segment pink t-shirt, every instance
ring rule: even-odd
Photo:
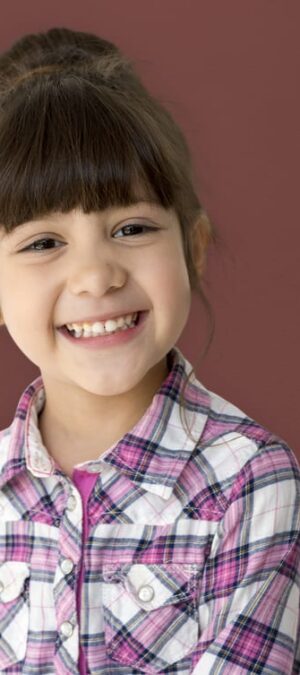
[[[90,495],[99,476],[99,474],[94,474],[87,471],[74,468],[72,475],[72,480],[80,493],[82,498],[83,518],[82,541],[82,559],[80,571],[79,580],[77,591],[77,610],[78,620],[80,623],[81,599],[81,594],[84,575],[84,556],[83,554],[85,546],[89,533],[89,527],[87,515],[87,506]],[[87,675],[86,664],[83,650],[80,643],[79,652],[79,660],[78,664],[80,675]]]

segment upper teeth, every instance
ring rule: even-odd
[[[126,315],[123,317],[119,317],[115,319],[110,319],[104,322],[99,321],[92,323],[87,322],[79,323],[70,323],[66,324],[68,329],[76,332],[77,333],[83,333],[92,335],[103,334],[106,332],[112,332],[124,326],[129,326],[132,322],[136,320],[138,313],[135,313]]]

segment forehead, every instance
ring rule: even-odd
[[[0,222],[0,240],[14,231],[25,226],[37,223],[40,224],[44,222],[63,222],[70,221],[70,215],[75,214],[78,212],[83,212],[88,215],[91,213],[105,214],[118,212],[119,210],[131,212],[132,209],[142,207],[153,210],[159,210],[161,214],[170,212],[170,208],[163,205],[153,190],[150,185],[145,185],[137,179],[133,179],[132,184],[132,191],[130,195],[128,203],[116,201],[104,205],[96,208],[90,207],[90,210],[84,211],[80,202],[76,203],[69,208],[63,208],[62,210],[55,208],[35,214],[30,218],[12,225],[7,225]]]
[[[134,99],[126,101],[107,87],[99,87],[83,78],[79,85],[76,78],[68,78],[58,87],[55,79],[54,89],[43,89],[39,78],[29,83],[22,96],[17,98],[12,120],[8,120],[4,135],[1,131],[0,174],[0,221],[9,225],[6,230],[56,209],[64,213],[82,203],[86,213],[101,210],[117,203],[125,205],[135,202],[142,197],[141,192],[151,197],[155,195],[161,204],[168,209],[172,204],[182,213],[180,152],[176,154],[173,133],[169,132],[163,115],[161,130],[156,106],[153,119],[147,106],[146,116],[138,107],[138,102]],[[22,127],[21,136],[13,131]],[[55,90],[55,99],[50,96]]]
[[[83,214],[89,217],[99,215],[99,222],[103,221],[103,216],[124,217],[124,218],[132,216],[140,217],[145,216],[166,220],[177,219],[175,211],[172,207],[166,209],[159,201],[154,198],[149,198],[143,197],[132,204],[124,205],[115,204],[100,211],[85,213],[81,207],[81,205],[66,212],[60,211],[52,211],[14,226],[8,232],[5,226],[0,224],[0,242],[4,240],[12,240],[20,233],[27,230],[35,229],[46,224],[59,226],[71,224],[73,219],[79,214]]]

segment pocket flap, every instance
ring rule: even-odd
[[[16,599],[21,593],[23,589],[25,579],[29,576],[30,570],[27,563],[18,561],[6,561],[0,567],[0,602],[6,603]]]
[[[129,568],[126,576],[124,580],[124,584],[128,593],[133,596],[136,603],[143,609],[147,611],[151,611],[160,607],[176,604],[182,601],[190,600],[196,587],[196,579],[197,575],[191,565],[179,565],[171,564],[161,565],[149,564],[145,565],[141,564],[133,564]]]

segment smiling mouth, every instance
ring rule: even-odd
[[[71,336],[79,338],[102,337],[113,335],[118,332],[125,331],[138,325],[141,317],[146,312],[137,312],[134,319],[129,323],[125,322],[121,325],[114,328],[106,328],[105,322],[99,322],[102,324],[102,328],[99,330],[90,328],[86,329],[82,328],[78,329],[77,330],[69,327],[66,323],[62,328],[67,331]],[[94,322],[95,324],[98,322]]]
[[[106,331],[100,333],[89,331],[80,330],[76,331],[68,328],[66,324],[58,328],[58,332],[62,334],[74,343],[81,344],[87,346],[94,346],[95,348],[100,345],[104,346],[107,345],[126,342],[131,336],[134,336],[136,331],[139,332],[144,324],[149,313],[149,310],[145,310],[134,313],[136,314],[134,321],[129,324],[126,324],[115,329]]]

